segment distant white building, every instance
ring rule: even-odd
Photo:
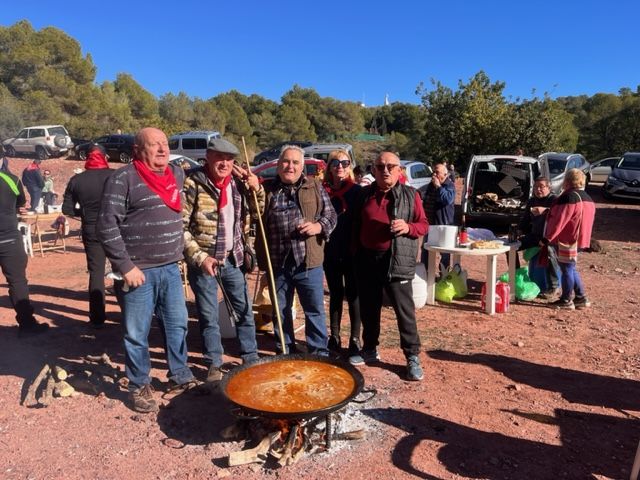
[[[389,106],[390,105],[389,98],[389,94],[387,94],[389,93],[385,94],[385,98],[384,103],[385,106]]]

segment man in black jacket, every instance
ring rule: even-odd
[[[105,320],[105,284],[104,280],[106,255],[103,247],[97,236],[96,227],[105,182],[113,171],[109,166],[104,151],[101,146],[96,144],[91,146],[87,153],[87,158],[85,164],[85,171],[71,178],[65,190],[62,211],[66,216],[80,216],[82,224],[82,236],[89,274],[89,313],[90,323],[97,327],[103,324]]]
[[[17,213],[26,213],[25,205],[26,199],[22,184],[16,176],[10,173],[0,172],[0,266],[8,284],[10,300],[16,312],[16,319],[19,325],[19,335],[34,334],[46,331],[50,326],[45,323],[38,323],[33,315],[33,308],[29,299],[29,293],[26,275],[27,258],[18,224]]]

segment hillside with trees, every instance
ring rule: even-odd
[[[462,170],[473,154],[512,153],[521,147],[528,155],[537,155],[545,151],[579,151],[592,160],[606,156],[618,155],[627,150],[640,150],[640,89],[622,88],[617,95],[603,93],[554,99],[547,95],[513,99],[505,95],[505,82],[491,80],[482,70],[453,89],[435,80],[417,86],[416,92],[421,104],[402,103],[373,107],[321,96],[313,89],[295,85],[277,102],[255,94],[247,95],[234,90],[204,99],[190,96],[183,91],[155,97],[126,72],[119,73],[113,81],[96,82],[96,67],[90,54],[82,55],[81,44],[61,30],[50,26],[37,31],[25,20],[8,27],[0,27],[0,138],[11,137],[25,125],[61,123],[76,137],[90,138],[117,131],[134,132],[143,126],[156,125],[171,134],[181,131],[200,129],[216,129],[235,142],[244,137],[250,150],[257,151],[290,139],[327,142],[346,141],[355,144],[356,152],[370,152],[372,148],[355,139],[360,133],[379,135],[375,148],[396,150],[403,158],[413,158],[428,162],[440,159],[452,161]]]

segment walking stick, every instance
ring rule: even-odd
[[[267,263],[267,271],[270,289],[270,294],[277,321],[278,333],[280,340],[283,354],[286,350],[286,347],[282,323],[277,297],[275,282],[266,236],[264,225],[262,220],[262,216],[259,211],[258,206],[257,193],[251,188],[255,205],[258,210],[258,221],[259,233],[264,246]],[[250,168],[244,136],[242,140],[246,165],[246,167],[250,172]]]

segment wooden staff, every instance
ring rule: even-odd
[[[267,263],[267,272],[269,281],[271,298],[273,306],[274,306],[278,329],[278,333],[280,340],[283,354],[286,350],[286,346],[277,297],[275,282],[266,236],[264,225],[262,220],[262,216],[259,211],[258,204],[257,195],[255,191],[251,189],[255,205],[258,210],[258,221],[259,231],[264,247]],[[249,161],[244,137],[241,137],[243,146],[246,165],[247,170],[250,171]]]

